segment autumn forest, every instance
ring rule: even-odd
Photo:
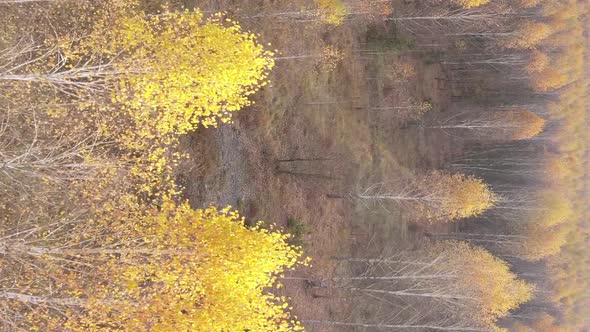
[[[587,207],[590,159],[590,122],[586,112],[590,0],[0,0],[0,331],[217,331],[221,332],[260,331],[470,331],[565,332],[590,331],[590,211]]]

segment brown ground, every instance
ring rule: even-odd
[[[260,40],[271,43],[282,55],[311,55],[305,59],[278,60],[269,86],[255,96],[256,104],[238,113],[234,122],[216,129],[203,129],[185,139],[182,146],[192,156],[186,162],[179,177],[185,188],[185,195],[196,208],[212,204],[236,206],[249,221],[263,220],[293,232],[293,224],[302,225],[303,233],[300,239],[306,254],[312,258],[313,266],[290,272],[289,277],[316,278],[333,275],[335,268],[344,271],[349,267],[337,264],[331,257],[376,253],[387,247],[394,251],[422,241],[421,228],[410,222],[411,212],[399,207],[387,210],[356,204],[350,200],[329,198],[327,194],[344,194],[353,192],[368,183],[407,176],[439,166],[450,152],[451,138],[443,134],[412,128],[403,129],[400,119],[388,112],[368,111],[361,108],[383,106],[383,99],[390,105],[402,105],[408,100],[431,100],[435,111],[443,111],[448,107],[449,99],[444,80],[445,75],[439,65],[428,64],[423,55],[408,51],[400,51],[382,55],[368,55],[357,52],[366,40],[365,23],[349,22],[337,28],[273,18],[242,20],[243,27],[261,34]],[[335,298],[310,287],[306,280],[285,280],[284,293],[292,298],[294,314],[301,320],[341,320],[363,314],[350,306],[345,298]],[[205,10],[209,6],[238,12],[239,7],[243,16],[255,11],[277,12],[279,4],[269,1],[241,1],[239,6],[232,2],[216,1],[198,4]],[[328,72],[318,64],[316,56],[324,44],[333,45],[344,51],[344,60],[335,70]],[[416,74],[399,82],[389,83],[384,74],[385,65],[392,62],[405,62],[413,65]],[[308,331],[343,331],[344,328],[305,324]],[[280,162],[278,160],[299,158],[327,160]],[[289,219],[293,221],[290,229],[286,226]]]

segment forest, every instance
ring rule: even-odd
[[[590,0],[0,0],[0,331],[319,331],[439,331],[590,332],[590,211],[587,207],[590,161],[590,118],[586,117]]]

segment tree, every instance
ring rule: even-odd
[[[341,0],[314,0],[315,5],[317,8],[317,15],[321,21],[330,24],[334,25],[338,25],[342,23],[344,19],[348,14],[348,9]]]
[[[542,314],[535,318],[528,326],[520,322],[518,322],[512,325],[511,330],[518,332],[560,332],[569,330],[564,327],[557,324],[556,319],[552,316],[546,313],[542,313]]]
[[[548,55],[545,53],[535,50],[532,54],[528,63],[525,69],[528,73],[537,73],[542,71],[545,70],[550,63],[550,59]]]
[[[506,40],[502,42],[502,45],[509,48],[524,49],[530,49],[534,48],[542,41],[549,37],[553,32],[550,26],[541,22],[525,21],[517,30],[510,34]]]
[[[266,78],[274,63],[271,52],[266,51],[253,34],[242,31],[236,23],[216,16],[204,20],[199,10],[176,13],[167,12],[154,16],[138,11],[133,2],[106,1],[100,4],[89,32],[82,38],[60,34],[58,46],[44,47],[27,41],[10,50],[6,67],[0,67],[0,79],[18,88],[23,85],[39,94],[44,94],[56,104],[65,105],[52,113],[54,121],[62,123],[69,136],[81,135],[86,132],[97,132],[97,139],[114,142],[120,154],[125,155],[127,163],[145,193],[152,195],[154,185],[173,181],[170,172],[172,165],[181,157],[168,152],[178,143],[179,136],[199,126],[215,126],[220,122],[230,122],[232,113],[251,103],[250,96],[267,83]],[[28,61],[22,54],[34,56]]]
[[[431,222],[447,222],[478,215],[495,204],[498,198],[483,181],[477,178],[460,174],[449,174],[436,171],[423,176],[419,176],[403,185],[396,185],[381,183],[375,184],[354,195],[353,198],[368,202],[375,202],[381,204],[393,203],[413,209],[420,216]]]
[[[273,65],[272,54],[257,43],[255,35],[242,31],[238,23],[224,20],[219,15],[205,20],[199,10],[176,13],[166,13],[156,16],[138,13],[132,9],[115,7],[114,14],[107,12],[97,18],[90,35],[75,43],[70,41],[74,37],[62,36],[61,48],[55,47],[45,50],[29,63],[41,63],[57,53],[59,61],[49,72],[26,72],[31,66],[13,61],[20,59],[19,55],[39,46],[25,44],[10,51],[10,64],[0,68],[0,80],[51,86],[70,96],[83,97],[93,102],[101,95],[113,103],[120,112],[104,112],[108,114],[116,113],[117,122],[134,127],[122,136],[135,137],[139,141],[188,132],[200,124],[204,126],[215,126],[219,121],[228,122],[231,118],[231,113],[251,104],[249,96],[266,84],[266,78]],[[31,69],[39,71],[43,67]]]
[[[60,186],[66,183],[94,177],[100,169],[113,166],[116,162],[107,160],[101,157],[102,152],[108,144],[98,141],[95,134],[91,134],[77,142],[70,142],[67,138],[62,136],[54,137],[41,128],[43,122],[37,119],[34,111],[30,111],[33,116],[18,113],[7,109],[0,119],[0,183],[6,194],[10,193],[13,198],[34,193],[38,195],[43,183],[49,183],[54,186]]]
[[[387,106],[371,107],[366,110],[372,111],[376,111],[387,112],[391,114],[395,117],[405,121],[413,120],[417,120],[423,117],[427,113],[433,109],[433,104],[429,101],[419,101],[409,100],[401,105],[391,106]]]
[[[464,8],[468,8],[477,7],[488,3],[490,1],[488,0],[453,0],[454,3]]]
[[[558,254],[566,242],[572,228],[563,226],[557,227],[546,227],[542,225],[528,224],[519,230],[526,237],[512,241],[505,241],[499,244],[502,250],[508,255],[513,255],[526,260],[533,261],[537,261]]]
[[[113,87],[112,102],[125,106],[141,137],[149,138],[174,132],[185,133],[197,125],[214,126],[219,121],[228,122],[232,112],[250,104],[249,96],[265,85],[268,72],[273,66],[272,53],[264,50],[256,41],[255,35],[242,31],[238,24],[218,16],[205,20],[200,12],[196,10],[152,16],[141,14],[125,15],[115,21],[105,20],[98,21],[91,36],[85,39],[77,54],[81,56],[98,52],[116,60],[115,66],[125,73]]]
[[[532,322],[532,327],[534,331],[545,332],[559,332],[563,330],[557,323],[555,318],[550,315],[546,313],[543,313]]]
[[[375,0],[360,0],[355,2],[352,6],[351,15],[360,15],[364,18],[371,20],[381,20],[393,13],[393,9],[391,1]]]
[[[569,221],[573,214],[573,207],[569,199],[564,197],[565,195],[563,192],[556,189],[551,189],[537,194],[537,198],[535,199],[535,203],[540,208],[530,211],[527,218],[531,224],[536,224],[545,227],[553,227]]]
[[[529,139],[535,136],[541,132],[545,125],[545,120],[539,116],[530,111],[521,109],[515,109],[504,111],[495,111],[477,114],[469,113],[456,114],[434,124],[426,124],[422,127],[446,130],[454,129],[457,130],[465,130],[473,132],[482,137],[500,140],[512,140]]]
[[[429,325],[432,330],[463,330],[476,329],[487,330],[495,327],[496,321],[530,299],[534,290],[533,286],[519,279],[510,270],[509,265],[483,249],[463,242],[453,241],[445,241],[432,244],[418,250],[399,253],[394,260],[369,259],[355,261],[355,270],[365,271],[360,275],[355,276],[331,278],[333,288],[343,289],[379,298],[385,306],[393,298],[416,299],[415,308],[422,308],[423,313],[428,313],[429,308],[434,308],[435,317],[445,316],[448,312],[453,318],[444,325],[432,324],[438,320],[432,317],[421,317],[432,321],[417,321],[416,325]],[[360,269],[365,265],[365,270]],[[408,323],[407,328],[412,328]]]
[[[531,8],[536,6],[544,1],[544,0],[517,0],[518,6],[525,8]]]
[[[572,177],[570,168],[569,161],[565,157],[558,154],[546,154],[545,159],[544,169],[544,173],[549,177],[556,182],[567,179]]]
[[[563,86],[568,83],[569,79],[567,75],[558,70],[554,68],[547,68],[537,73],[532,77],[531,84],[534,90],[544,92],[559,88]]]
[[[3,320],[16,322],[21,328],[35,328],[45,330],[62,327],[76,331],[99,330],[103,329],[171,331],[175,329],[201,331],[224,329],[233,331],[256,330],[290,331],[300,329],[298,323],[289,315],[285,298],[269,293],[268,289],[276,286],[277,275],[300,261],[300,249],[287,244],[288,235],[258,227],[246,228],[237,213],[227,208],[220,211],[213,207],[203,210],[194,210],[186,203],[178,205],[167,200],[161,207],[148,209],[141,220],[136,220],[138,213],[122,214],[111,221],[104,220],[90,221],[92,228],[109,225],[105,231],[127,241],[88,238],[88,233],[78,234],[70,230],[61,233],[61,238],[69,239],[65,247],[55,243],[46,245],[33,237],[21,242],[17,237],[36,235],[47,240],[45,231],[30,230],[3,237],[0,246],[3,257],[15,258],[13,263],[34,260],[50,262],[52,277],[46,280],[54,287],[34,281],[26,283],[28,275],[15,274],[18,282],[9,279],[0,291],[0,302],[3,308],[21,308],[25,321],[4,316]],[[49,227],[54,231],[60,228]],[[13,285],[24,286],[19,289]]]

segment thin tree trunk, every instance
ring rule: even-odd
[[[0,298],[15,300],[19,301],[23,303],[34,304],[52,304],[64,306],[80,306],[85,305],[86,301],[76,298],[71,297],[63,298],[55,298],[40,296],[31,295],[19,293],[11,292],[7,292],[3,291],[5,292],[0,292]]]
[[[352,291],[363,292],[383,294],[394,295],[398,296],[419,297],[433,298],[450,299],[473,299],[470,297],[460,296],[449,294],[444,294],[422,293],[417,293],[402,291],[391,291],[375,289],[351,288],[347,288]]]
[[[487,331],[483,329],[467,327],[456,326],[444,327],[446,326],[428,325],[392,324],[380,324],[358,323],[353,323],[337,321],[319,320],[303,320],[302,323],[319,324],[337,326],[360,327],[368,328],[391,329],[399,330],[402,329],[422,329],[444,331]]]

